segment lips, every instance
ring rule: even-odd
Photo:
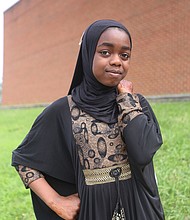
[[[107,69],[104,71],[109,72],[115,74],[120,74],[121,76],[122,72],[121,71],[112,69]]]

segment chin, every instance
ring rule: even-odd
[[[108,83],[110,84],[105,84],[106,86],[111,87],[117,87],[119,83]]]

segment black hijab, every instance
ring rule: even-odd
[[[92,71],[93,60],[97,44],[100,37],[103,32],[108,28],[112,27],[116,27],[121,29],[125,31],[128,35],[130,40],[131,47],[132,49],[132,42],[131,37],[128,30],[120,23],[116,21],[112,20],[99,20],[90,25],[86,30],[82,38],[82,43],[80,49],[76,66],[70,89],[68,94],[72,94],[72,97],[77,106],[96,119],[104,122],[109,124],[116,123],[117,121],[118,108],[116,103],[117,87],[109,87],[102,84],[96,79]]]

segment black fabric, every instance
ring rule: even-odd
[[[136,214],[136,219],[164,219],[164,214],[162,206],[160,200],[156,182],[153,164],[153,156],[163,143],[160,129],[156,118],[149,104],[143,96],[139,95],[140,103],[142,107],[144,114],[138,116],[131,121],[129,126],[128,126],[123,130],[125,142],[127,145],[127,149],[132,175],[132,187],[135,193],[135,206],[138,211]]]
[[[119,28],[123,30],[128,34],[131,44],[132,49],[132,44],[131,37],[128,30],[124,26],[118,22],[111,20],[100,20],[92,24],[85,32],[82,39],[82,42],[78,57],[77,64],[75,70],[74,75],[71,86],[69,92],[72,96],[75,103],[83,110],[92,116],[101,121],[108,123],[113,123],[117,122],[118,107],[116,102],[117,88],[115,87],[109,87],[104,85],[97,81],[92,72],[92,67],[94,55],[98,41],[101,35],[106,29],[111,27],[115,27]]]
[[[133,146],[133,148],[128,147],[127,150],[131,160],[134,164],[138,164],[141,167],[143,167],[150,163],[155,153],[161,145],[162,143],[162,138],[158,123],[154,114],[150,106],[146,100],[143,96],[139,95],[141,105],[143,109],[144,115],[140,115],[135,118],[131,121],[131,126],[135,127],[135,129],[130,129],[129,125],[124,129],[124,133],[125,143],[129,146]]]
[[[70,128],[71,132],[71,125],[70,112],[67,102],[68,104],[67,97],[60,99],[48,107],[38,116],[33,125],[30,131],[26,137],[23,141],[15,151],[13,151],[12,163],[13,167],[20,164],[40,171],[46,174],[63,181],[75,184],[75,178],[73,166],[71,158],[73,154],[72,149],[72,145],[74,142],[72,138],[72,133],[66,133],[65,130]]]
[[[156,182],[152,158],[153,158],[154,154],[160,147],[162,143],[162,139],[156,118],[149,104],[143,96],[139,95],[140,101],[144,114],[138,116],[131,121],[124,130],[124,139],[127,144],[127,148],[132,175],[132,178],[125,181],[120,181],[120,187],[122,203],[125,210],[126,219],[135,220],[164,220],[164,212],[160,200]],[[117,200],[117,188],[115,183],[104,184],[91,186],[85,186],[84,178],[80,166],[78,168],[78,191],[81,201],[79,217],[79,220],[87,219],[96,220],[103,219],[108,220],[112,220],[113,211],[115,208]],[[152,141],[152,143],[149,142],[149,137]],[[137,153],[137,159],[135,156]]]
[[[20,164],[37,169],[43,173],[47,181],[56,191],[62,195],[69,195],[78,192],[81,202],[78,220],[100,220],[98,219],[110,220],[113,214],[117,200],[117,189],[115,183],[112,183],[90,186],[85,185],[84,177],[72,133],[71,124],[71,116],[68,105],[67,98],[62,98],[57,101],[45,109],[42,114],[38,117],[24,141],[13,153],[12,165],[15,166]],[[153,155],[159,148],[162,143],[162,140],[159,127],[155,117],[147,101],[141,96],[139,96],[141,105],[143,109],[143,115],[138,116],[130,122],[124,130],[124,138],[127,145],[128,153],[132,174],[132,178],[125,181],[120,181],[120,185],[122,204],[125,209],[126,219],[135,220],[164,220],[164,215],[156,184],[152,159]],[[51,210],[32,192],[32,197],[35,214],[38,220],[57,220],[62,219]]]
[[[33,125],[31,129],[23,141],[16,150],[13,151],[12,158],[12,166],[23,165],[38,170],[43,173],[44,176],[48,183],[61,195],[66,196],[77,192],[76,182],[75,167],[75,158],[76,154],[75,149],[75,144],[72,133],[71,124],[71,120],[67,97],[65,97],[56,101],[49,106],[38,116]],[[35,214],[37,219],[42,220],[60,220],[61,218],[54,213],[36,194],[31,191],[32,200]]]

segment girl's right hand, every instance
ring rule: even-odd
[[[50,205],[50,208],[58,215],[62,218],[66,220],[75,220],[77,217],[79,212],[80,206],[80,200],[78,196],[78,194],[73,194],[69,196],[58,196],[54,202]]]
[[[46,180],[45,178],[38,178],[38,179],[32,182],[31,182],[29,186],[34,193],[45,202],[47,206],[51,209],[58,215],[62,218],[66,220],[74,220],[76,219],[79,212],[80,206],[80,200],[78,194],[74,194],[67,196],[62,196],[57,193],[49,184]]]

